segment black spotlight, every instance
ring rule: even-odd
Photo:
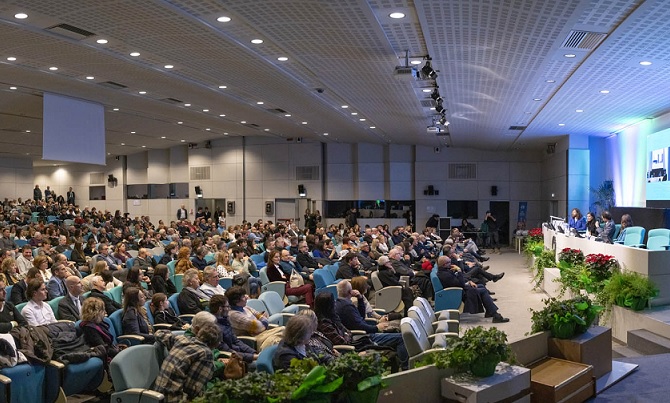
[[[299,186],[298,184],[298,193],[300,197],[305,197],[306,195],[306,190],[304,186],[305,185],[300,184]]]
[[[442,101],[442,97],[440,95],[438,90],[436,89],[432,92],[431,97],[434,101],[439,103],[440,102]]]
[[[436,112],[438,113],[442,113],[447,110],[440,104],[438,104],[435,108]]]
[[[441,115],[443,116],[439,119],[438,123],[444,126],[447,126],[449,123],[444,115]]]
[[[437,74],[433,68],[431,66],[431,62],[426,60],[426,64],[422,67],[421,71],[423,75],[424,76],[431,79],[435,79],[437,78]]]

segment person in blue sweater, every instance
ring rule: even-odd
[[[586,218],[582,214],[579,208],[574,208],[571,213],[571,217],[569,221],[569,227],[574,229],[578,231],[586,231],[587,227],[586,222]]]

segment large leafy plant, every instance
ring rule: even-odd
[[[584,255],[582,251],[578,249],[564,248],[559,252],[558,256],[559,264],[558,266],[561,270],[566,267],[573,267],[584,263]]]
[[[554,298],[543,300],[545,307],[538,311],[531,309],[531,320],[532,322],[531,333],[543,331],[552,331],[552,335],[557,336],[556,332],[567,325],[571,327],[573,335],[562,335],[568,338],[575,334],[580,334],[585,332],[593,323],[603,308],[599,306],[594,305],[588,297],[584,296],[579,296],[565,301]]]
[[[613,304],[638,310],[643,309],[648,299],[657,296],[659,291],[655,284],[645,276],[635,272],[628,272],[614,273],[603,289],[601,295],[602,301],[608,308]]]
[[[534,282],[534,287],[537,288],[541,287],[544,280],[544,269],[547,268],[556,267],[556,258],[554,250],[543,250],[539,257],[535,261],[533,269],[534,273],[534,277],[532,281]]]

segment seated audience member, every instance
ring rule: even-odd
[[[601,217],[604,222],[604,228],[596,228],[598,235],[595,240],[598,241],[608,243],[613,243],[613,239],[616,228],[615,224],[613,220],[609,211],[606,210],[602,212]]]
[[[47,284],[48,298],[50,301],[58,297],[66,295],[67,291],[65,284],[65,280],[69,273],[65,267],[59,264],[55,264],[52,268],[52,276]]]
[[[108,357],[113,357],[117,354],[119,350],[110,331],[108,323],[103,320],[106,315],[105,304],[102,300],[94,297],[87,298],[82,307],[81,320],[79,326],[83,334],[84,339],[87,345],[91,347],[101,346],[105,346]]]
[[[154,274],[151,280],[151,287],[154,293],[162,293],[169,296],[177,292],[176,287],[172,281],[169,276],[169,271],[168,267],[164,264],[158,264],[154,270]]]
[[[10,257],[6,257],[2,262],[1,269],[2,267],[2,275],[6,285],[13,285],[20,281],[20,276],[18,272],[18,267],[14,258]]]
[[[184,286],[177,299],[178,307],[180,314],[195,314],[203,310],[204,305],[208,302],[210,298],[200,290],[199,271],[196,269],[188,269],[184,275],[183,282]]]
[[[336,279],[350,279],[360,275],[360,270],[363,268],[359,261],[357,253],[349,252],[344,256],[336,273]]]
[[[114,250],[113,255],[112,253],[113,258],[119,261],[123,264],[125,264],[128,259],[132,258],[132,254],[131,256],[127,251],[127,246],[125,242],[118,242],[115,247]]]
[[[219,276],[215,267],[211,266],[207,266],[203,271],[203,283],[199,288],[206,296],[210,298],[214,295],[224,295],[225,291],[219,284]]]
[[[152,334],[152,328],[147,317],[144,305],[146,301],[145,294],[139,289],[135,287],[131,287],[125,291],[123,301],[123,312],[122,321],[123,335],[136,335],[144,337],[144,344],[152,344],[155,340]]]
[[[65,281],[67,292],[65,296],[59,302],[58,306],[59,318],[57,319],[75,321],[80,320],[82,308],[84,301],[83,296],[82,298],[83,289],[80,277],[75,276],[68,276]]]
[[[172,325],[172,330],[184,330],[190,327],[190,326],[181,320],[170,306],[170,304],[166,295],[162,293],[157,293],[153,295],[150,307],[154,320],[154,324],[167,324]]]
[[[94,237],[90,237],[87,241],[85,246],[83,250],[86,257],[91,257],[91,258],[97,254],[96,245],[96,241]]]
[[[337,259],[337,252],[335,248],[334,248],[330,239],[326,239],[317,243],[315,248],[313,251],[314,258],[322,264],[330,264],[332,261]]]
[[[334,347],[333,343],[323,334],[318,329],[318,320],[314,311],[310,309],[305,309],[298,312],[297,316],[307,316],[312,321],[312,333],[306,347],[307,356],[316,360],[319,364],[324,365],[328,363],[333,359],[339,356],[340,354]]]
[[[24,302],[28,302],[26,295],[27,286],[30,281],[34,279],[38,279],[43,282],[40,270],[34,267],[29,269],[26,275],[25,279],[21,280],[13,286],[11,292],[10,296],[10,300],[15,306]]]
[[[106,287],[113,277],[110,271],[105,271],[99,276],[94,276],[90,281],[92,288],[90,292],[89,299],[91,297],[100,299],[104,303],[107,316],[109,316],[115,311],[122,308],[122,305],[115,301],[103,293],[106,291]]]
[[[274,370],[286,369],[290,368],[291,359],[296,359],[301,360],[307,358],[307,345],[314,331],[313,322],[309,317],[302,315],[295,315],[289,319],[286,325],[283,338],[279,344],[272,360]]]
[[[571,216],[568,223],[569,224],[569,228],[573,228],[578,231],[586,231],[586,218],[582,214],[579,208],[574,208],[571,213]]]
[[[103,261],[96,262],[90,275],[88,275],[82,279],[82,282],[85,292],[92,290],[92,285],[91,287],[90,281],[93,277],[97,276],[101,276],[104,271],[108,271],[110,274],[114,273],[110,270],[108,270],[107,263]],[[106,290],[108,291],[117,286],[122,286],[124,283],[112,275],[113,280],[106,284]]]
[[[219,351],[236,352],[243,358],[248,370],[255,368],[255,362],[258,357],[257,352],[252,348],[237,338],[230,322],[229,317],[229,313],[231,310],[231,305],[225,295],[215,295],[211,298],[209,306],[210,311],[216,317],[217,323],[222,335],[222,340],[218,347]]]
[[[410,278],[414,276],[414,272],[403,260],[403,250],[401,246],[396,246],[389,251],[388,256],[390,260],[391,264],[395,271],[399,276],[409,276]]]
[[[138,256],[134,259],[133,263],[133,267],[138,267],[143,274],[149,274],[153,273],[156,263],[153,258],[153,257],[147,248],[140,248],[138,252]]]
[[[13,327],[27,325],[27,322],[15,306],[11,302],[7,301],[6,294],[5,283],[0,280],[0,333],[9,333]]]
[[[217,273],[220,278],[232,278],[236,274],[240,273],[239,266],[237,271],[235,267],[234,268],[235,263],[231,264],[230,260],[230,256],[227,251],[219,251],[215,256],[215,262]]]
[[[204,246],[201,246],[196,249],[195,257],[192,259],[192,263],[195,268],[199,270],[204,270],[207,265],[208,265],[205,259],[207,252]]]
[[[236,247],[232,249],[233,259],[232,263],[233,275],[230,275],[230,270],[228,277],[232,277],[237,274],[247,277],[247,282],[249,286],[250,295],[255,296],[260,295],[261,279],[251,275],[257,273],[257,269],[253,261],[246,254],[245,250],[241,247]],[[221,275],[221,270],[217,262],[217,270]]]
[[[395,286],[402,286],[401,298],[404,305],[404,313],[406,317],[408,309],[413,305],[413,293],[407,284],[404,285],[400,283],[400,277],[396,272],[387,256],[383,256],[379,258],[378,265],[378,277],[384,287]]]
[[[164,249],[164,254],[161,258],[158,264],[166,265],[170,262],[177,259],[176,258],[176,257],[178,246],[176,242],[170,242]]]
[[[323,267],[323,265],[315,260],[309,253],[309,249],[308,245],[306,241],[300,241],[298,244],[298,252],[296,258],[298,264],[304,269],[308,269],[311,271]]]
[[[269,328],[268,315],[266,312],[258,312],[246,305],[248,297],[244,288],[239,286],[233,286],[225,292],[231,307],[229,314],[229,320],[234,331],[237,336],[255,336],[259,351],[270,345],[277,344],[281,338],[283,327]]]
[[[372,306],[369,302],[366,296],[370,288],[370,281],[367,277],[363,276],[358,276],[351,279],[351,285],[354,290],[358,290],[364,300],[366,314],[366,318],[373,318],[377,320],[386,320],[386,316],[380,315],[374,311]],[[352,298],[352,303],[357,306],[357,300]]]
[[[375,326],[365,322],[365,307],[363,299],[359,298],[361,295],[357,290],[353,290],[349,281],[344,280],[337,284],[338,298],[335,305],[337,314],[346,328],[350,330],[364,330],[370,337],[370,339],[378,345],[390,347],[395,349],[402,368],[405,369],[408,367],[408,354],[400,333],[381,333],[389,326],[388,322],[380,322]],[[355,296],[359,302],[355,307],[350,299]]]
[[[175,266],[175,274],[184,274],[187,270],[195,268],[190,259],[191,248],[185,246],[180,248],[178,254],[177,258],[177,262]]]
[[[320,292],[315,299],[315,306],[314,311],[317,317],[318,323],[317,329],[334,345],[351,345],[354,340],[352,333],[344,326],[335,311],[335,299],[332,293],[328,292]]]
[[[303,283],[309,283],[313,285],[313,276],[307,268],[303,269],[296,261],[296,260],[290,253],[287,249],[282,249],[280,252],[280,268],[289,279],[294,271],[300,275],[303,279]]]
[[[51,271],[49,268],[50,263],[49,258],[45,255],[39,255],[33,260],[34,267],[39,268],[43,280],[46,284],[50,280],[52,276]]]
[[[214,356],[211,350],[219,345],[220,329],[214,323],[205,323],[197,329],[194,328],[195,337],[188,337],[184,335],[175,336],[168,331],[158,331],[156,336],[169,352],[162,364],[154,385],[153,390],[164,394],[166,403],[173,402],[190,401],[203,393],[206,385],[214,375]]]
[[[87,255],[82,247],[82,243],[78,241],[74,241],[74,247],[72,250],[69,260],[75,264],[78,267],[86,266],[86,271],[88,271],[88,263],[86,259]]]
[[[437,275],[443,287],[459,287],[463,289],[464,312],[475,314],[480,313],[485,310],[485,317],[493,317],[493,323],[500,323],[509,322],[509,319],[504,317],[498,313],[498,308],[493,301],[488,290],[484,287],[478,285],[471,281],[467,281],[459,267],[451,264],[451,259],[445,255],[438,258],[438,270]]]
[[[313,286],[310,284],[306,284],[296,287],[291,287],[290,282],[290,276],[286,276],[280,266],[280,252],[276,250],[272,250],[269,254],[267,269],[267,274],[270,281],[280,281],[285,283],[285,294],[291,296],[304,296],[306,305],[313,306],[313,300],[314,296],[313,291]]]
[[[109,246],[105,243],[100,243],[98,247],[98,254],[96,260],[99,261],[105,261],[109,270],[116,271],[122,269],[122,262],[114,257],[109,250]]]
[[[29,281],[26,291],[26,294],[29,300],[27,304],[21,312],[29,325],[38,326],[57,322],[52,309],[49,304],[45,302],[47,297],[47,292],[45,283],[37,278],[35,278]]]
[[[144,289],[141,283],[144,282],[151,286],[151,280],[146,276],[142,274],[140,268],[136,266],[126,270],[127,274],[126,280],[123,284],[123,291],[124,291],[131,287],[135,287],[141,290],[147,296],[149,295],[148,291]]]
[[[17,265],[19,270],[19,275],[24,278],[27,274],[27,272],[30,268],[34,267],[33,262],[33,256],[32,249],[30,245],[24,245],[22,249],[21,248],[22,253],[16,260]]]

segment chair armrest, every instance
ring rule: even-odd
[[[74,321],[63,319],[59,320],[56,321],[59,323],[74,323]]]
[[[625,243],[622,241],[615,241],[612,243],[617,244],[623,245],[621,244]]]
[[[184,314],[177,316],[185,322],[190,324],[191,323],[193,318],[196,315],[192,314]]]
[[[8,376],[2,375],[0,373],[0,383],[5,384],[3,385],[8,385],[12,382],[11,378],[7,377]]]
[[[172,326],[171,324],[162,323],[160,324],[156,324],[152,325],[154,332],[158,330],[170,330]]]
[[[143,343],[145,339],[143,336],[135,335],[122,335],[116,337],[117,343],[126,342],[128,343],[124,343],[122,344],[127,344],[130,346],[138,345]]]
[[[630,246],[638,248],[644,248],[647,246],[644,244],[633,244],[635,245],[630,245]]]
[[[228,358],[232,356],[232,352],[224,351],[220,351],[220,357],[224,358]]]
[[[113,393],[112,401],[140,401],[144,403],[150,403],[154,402],[158,403],[163,402],[165,398],[163,394],[152,390],[139,388],[132,388],[119,392]],[[123,396],[128,396],[127,398],[123,398]],[[135,398],[129,398],[131,397],[137,397]]]
[[[459,333],[459,328],[460,322],[456,320],[441,320],[433,323],[433,328],[434,332],[440,333],[442,332]]]
[[[378,314],[380,315],[384,315],[386,312],[382,309],[373,308],[373,311]]]
[[[446,338],[458,338],[459,334],[457,333],[449,332],[446,332],[442,333],[436,333],[428,336],[428,340],[432,343],[431,344],[435,341],[435,338],[439,336],[442,337],[442,336]]]
[[[298,311],[311,309],[309,305],[305,304],[292,304],[288,306],[296,306],[298,307]]]
[[[350,345],[334,345],[333,348],[337,351],[341,353],[352,352],[350,351],[355,351],[355,347]]]
[[[255,350],[257,349],[257,341],[255,337],[251,336],[237,336],[238,339],[247,345]]]
[[[420,361],[430,354],[434,352],[441,351],[445,350],[441,348],[432,348],[427,350],[426,350],[414,356],[409,358],[409,365],[410,369],[414,367],[414,363]]]
[[[363,335],[368,334],[365,331],[361,330],[351,330],[352,335]]]
[[[48,365],[54,367],[59,370],[63,370],[65,368],[65,364],[61,363],[61,362],[53,360],[52,360],[50,361],[49,361]]]
[[[460,314],[459,310],[455,309],[447,309],[435,312],[435,316],[437,319],[437,321],[444,320],[460,320]]]

